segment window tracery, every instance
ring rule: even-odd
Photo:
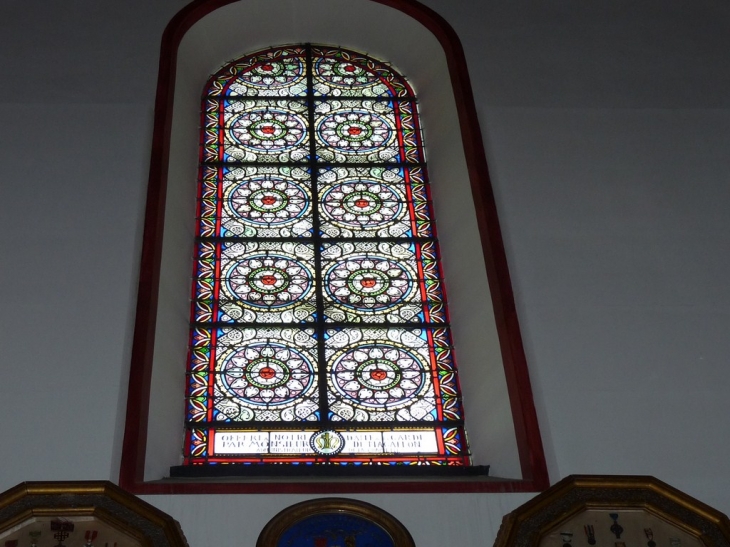
[[[469,464],[457,374],[454,366],[421,135],[414,94],[405,80],[389,66],[350,50],[310,45],[263,50],[227,65],[210,79],[204,98],[196,252],[187,399],[185,464],[211,463]]]

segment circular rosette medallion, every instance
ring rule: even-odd
[[[337,111],[324,117],[319,123],[317,129],[320,139],[327,145],[345,153],[361,153],[373,151],[388,145],[392,139],[395,132],[390,121],[383,117],[373,112],[365,110],[347,110],[345,111]]]
[[[331,370],[332,381],[336,390],[354,405],[369,408],[396,408],[407,404],[422,391],[427,384],[427,368],[417,356],[404,348],[386,344],[366,345],[346,350],[336,358]]]
[[[304,139],[306,135],[306,125],[304,119],[296,113],[282,110],[262,109],[248,111],[235,118],[230,124],[229,132],[232,139],[244,147],[259,152],[279,152],[299,145]]]
[[[259,177],[243,181],[231,191],[228,197],[228,202],[233,212],[242,219],[255,224],[268,225],[280,225],[292,222],[303,216],[309,210],[309,201],[306,191],[294,181],[278,177]]]
[[[362,87],[371,86],[379,81],[378,76],[356,64],[346,61],[326,58],[317,61],[315,68],[317,78],[333,86],[345,88]]]
[[[306,265],[292,258],[271,254],[261,254],[247,257],[233,264],[226,273],[226,284],[231,293],[240,300],[243,304],[259,308],[285,308],[293,305],[307,298],[312,291],[312,273]]]
[[[361,311],[381,311],[407,300],[412,294],[415,288],[415,276],[406,265],[384,257],[368,255],[369,256],[350,256],[336,262],[325,272],[325,284],[328,295],[339,304]]]
[[[334,185],[322,195],[322,208],[327,217],[334,223],[349,228],[355,227],[376,228],[387,225],[399,216],[403,207],[400,197],[386,185],[372,180],[357,180]]]
[[[283,405],[294,402],[300,396],[305,395],[314,382],[314,367],[308,358],[296,349],[275,343],[260,342],[251,344],[231,354],[222,365],[219,380],[225,393],[254,405]]]
[[[302,62],[296,58],[284,58],[276,60],[267,60],[257,64],[247,72],[239,76],[238,80],[246,85],[265,88],[290,86],[303,79],[304,75]]]

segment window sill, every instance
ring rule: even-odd
[[[355,465],[258,465],[224,464],[226,465],[199,465],[175,466],[170,469],[171,479],[186,478],[267,478],[271,479],[288,478],[304,479],[313,478],[320,480],[324,478],[363,478],[414,479],[425,480],[442,478],[459,479],[476,477],[487,478],[489,473],[489,466],[437,466],[375,465],[371,466]]]
[[[229,474],[225,476],[168,477],[159,480],[119,484],[124,488],[137,495],[187,495],[210,494],[355,494],[394,493],[415,494],[440,493],[506,493],[539,492],[545,489],[538,481],[509,479],[490,477],[485,474],[467,476],[447,475],[433,476],[413,475],[374,476],[361,474],[357,476],[316,476],[312,475],[288,476],[277,475],[235,476]]]

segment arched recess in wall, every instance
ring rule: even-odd
[[[464,55],[454,30],[437,13],[412,0],[239,0],[195,0],[173,18],[163,36],[143,248],[120,484],[133,492],[295,492],[532,491],[547,488],[548,479],[503,246]],[[184,410],[183,401],[188,330],[191,257],[194,227],[200,94],[209,75],[231,59],[266,46],[302,42],[326,43],[354,49],[388,61],[409,79],[419,97],[451,312],[451,318],[466,412],[466,424],[475,465],[491,465],[492,475],[513,480],[496,482],[433,482],[299,483],[295,482],[153,484],[180,463]]]

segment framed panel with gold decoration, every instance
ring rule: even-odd
[[[91,547],[189,547],[178,523],[170,516],[108,481],[79,481],[75,482],[24,482],[0,495],[0,545],[7,547],[61,547],[68,545]]]
[[[356,500],[341,498],[323,498],[303,502],[289,507],[272,518],[262,531],[255,547],[415,547],[412,537],[406,528],[392,515],[370,504]]]
[[[724,514],[650,476],[569,476],[535,498],[505,516],[494,547],[730,547],[730,522]]]

